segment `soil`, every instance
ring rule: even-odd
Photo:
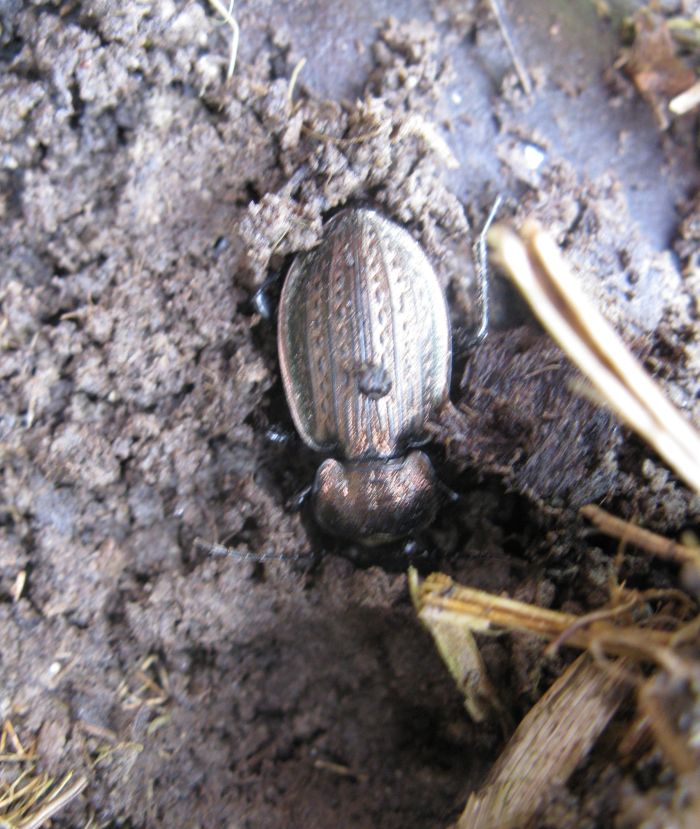
[[[11,720],[52,774],[82,769],[89,788],[52,825],[208,827],[446,827],[496,759],[506,736],[499,721],[474,724],[409,605],[405,565],[441,569],[467,584],[576,613],[605,603],[616,547],[586,532],[576,508],[590,500],[671,536],[699,519],[700,503],[631,435],[575,392],[576,374],[503,284],[495,280],[493,326],[485,345],[473,353],[461,350],[476,319],[470,244],[498,192],[507,197],[502,213],[515,221],[533,214],[552,230],[595,300],[695,422],[700,422],[697,292],[698,203],[690,197],[697,180],[690,118],[663,135],[630,83],[610,70],[617,47],[615,22],[598,19],[588,3],[505,4],[536,85],[531,100],[524,96],[486,3],[348,3],[243,1],[235,8],[242,36],[234,77],[225,81],[229,32],[197,2],[7,2],[0,5],[0,238],[2,491],[0,517],[0,718]],[[280,385],[274,322],[266,317],[292,255],[317,243],[324,219],[347,204],[370,204],[407,227],[423,245],[451,302],[456,348],[452,403],[433,424],[431,452],[441,479],[458,497],[419,538],[373,552],[322,536],[293,500],[310,482],[319,460],[296,439]],[[490,676],[515,723],[532,706],[571,654],[544,660],[540,648],[503,639],[483,643]],[[611,825],[636,798],[614,764],[598,758],[553,808],[550,826]],[[677,587],[678,573],[630,550],[618,577],[638,586]],[[262,562],[213,557],[194,545],[198,538],[269,558]],[[289,80],[302,57],[307,59],[292,90]]]

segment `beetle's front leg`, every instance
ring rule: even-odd
[[[254,313],[258,314],[261,318],[268,322],[272,322],[276,317],[277,309],[279,302],[279,294],[281,279],[278,274],[274,274],[265,280],[261,286],[254,293],[250,299],[250,305]]]

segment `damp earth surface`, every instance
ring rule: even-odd
[[[404,569],[439,569],[470,585],[575,613],[604,605],[616,547],[585,531],[577,509],[592,501],[672,535],[697,518],[700,506],[635,437],[576,391],[577,374],[498,277],[494,277],[492,331],[478,351],[463,349],[477,318],[470,244],[498,193],[505,218],[537,217],[564,248],[587,291],[687,413],[700,422],[698,330],[692,307],[699,286],[687,272],[700,236],[692,130],[687,123],[661,133],[649,106],[612,67],[618,47],[616,21],[601,19],[589,3],[506,2],[513,36],[535,85],[525,96],[488,4],[373,0],[367,4],[250,0],[235,4],[241,41],[233,78],[225,80],[230,33],[204,2],[6,2],[0,6],[0,385],[1,476],[0,519],[0,711],[54,776],[72,769],[88,776],[88,789],[57,816],[52,825],[208,827],[446,827],[454,820],[505,744],[501,722],[474,724],[409,605]],[[295,502],[320,462],[295,436],[281,389],[274,322],[254,298],[263,285],[271,308],[293,253],[314,247],[326,218],[347,205],[371,206],[409,229],[433,263],[449,301],[455,344],[452,402],[431,425],[430,453],[442,482],[453,492],[433,526],[405,545],[374,551],[324,537]],[[490,678],[517,723],[571,656],[544,659],[539,645],[506,637],[482,642]],[[622,786],[620,769],[605,755],[593,757],[553,808],[550,826],[611,825],[641,794]],[[674,587],[678,573],[630,550],[619,577],[639,586]],[[210,556],[196,542],[222,542],[264,562]]]

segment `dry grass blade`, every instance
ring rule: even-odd
[[[307,61],[305,57],[302,57],[294,67],[290,77],[287,93],[287,104],[290,110],[292,110],[294,90],[299,76]]]
[[[553,641],[563,641],[568,645],[583,649],[596,648],[599,652],[612,656],[626,656],[640,660],[656,661],[655,649],[670,647],[674,638],[672,633],[625,624],[615,624],[607,618],[616,613],[616,609],[608,609],[605,616],[599,612],[582,617],[541,608],[457,584],[445,574],[433,573],[421,582],[412,572],[412,594],[419,618],[429,627],[434,620],[482,633],[519,632],[529,633]]]
[[[31,802],[33,808],[13,823],[6,821],[8,829],[38,829],[82,792],[87,787],[87,778],[79,777],[70,783],[73,773],[69,772],[62,780],[54,785],[53,780],[46,778],[38,788],[42,790],[42,795]]]
[[[523,89],[527,95],[531,95],[532,91],[532,84],[527,71],[516,50],[505,19],[505,16],[498,0],[489,0],[490,7],[499,27],[503,39]]]
[[[527,825],[554,786],[563,785],[587,754],[614,714],[626,694],[626,682],[622,676],[601,671],[587,655],[581,655],[550,688],[520,723],[479,792],[472,794],[457,824],[457,829],[500,829]]]
[[[495,225],[487,236],[496,261],[510,276],[548,332],[586,376],[616,414],[653,447],[688,485],[700,493],[700,434],[669,401],[607,321],[584,295],[554,241],[534,221],[526,221],[520,236],[504,224]]]
[[[224,21],[231,29],[231,39],[229,61],[227,72],[227,80],[230,80],[234,73],[240,36],[240,29],[237,21],[233,16],[233,0],[230,4],[228,9],[222,4],[221,0],[209,0],[210,4],[222,17]]]
[[[5,721],[0,738],[0,828],[5,829],[38,829],[86,788],[88,780],[82,776],[75,778],[73,772],[68,772],[59,782],[47,774],[36,770],[34,753],[24,749],[11,723]]]
[[[169,681],[167,673],[158,661],[157,656],[150,654],[129,675],[120,685],[118,692],[123,707],[128,710],[144,707],[157,708],[164,705],[169,700]]]

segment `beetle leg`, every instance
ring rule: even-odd
[[[270,289],[278,288],[280,281],[279,274],[273,274],[267,278],[251,297],[249,301],[253,311],[265,320],[269,322],[275,319],[278,301],[278,290],[274,291]]]
[[[489,277],[488,252],[486,238],[490,227],[494,220],[503,200],[500,194],[496,199],[482,228],[472,248],[473,259],[476,271],[477,279],[478,302],[480,306],[480,323],[477,330],[468,341],[465,347],[470,349],[479,345],[485,338],[488,332],[489,320]]]
[[[305,487],[298,493],[288,500],[285,507],[291,512],[297,512],[301,510],[306,500],[313,490],[313,485],[311,484]]]

